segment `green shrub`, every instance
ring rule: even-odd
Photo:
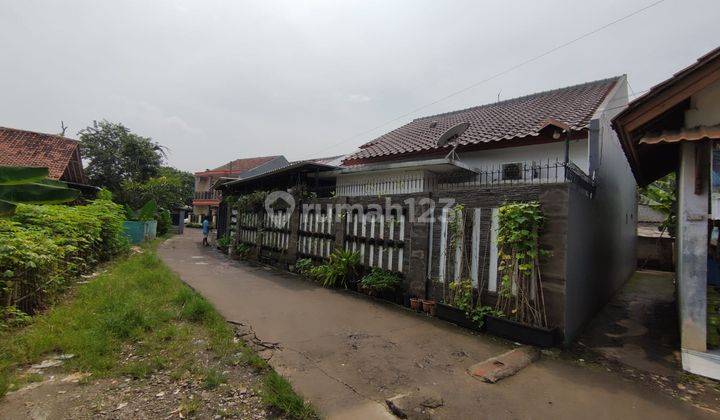
[[[170,212],[167,210],[163,209],[158,212],[157,219],[157,233],[160,235],[164,235],[168,233],[172,224]]]
[[[229,234],[224,234],[224,235],[220,237],[217,241],[217,245],[222,248],[226,248],[231,244],[232,240],[232,239]]]
[[[401,280],[397,274],[376,267],[372,269],[372,271],[362,279],[360,283],[362,288],[375,292],[381,293],[382,292],[388,292],[397,290],[401,284]]]
[[[294,268],[297,273],[303,275],[308,275],[310,271],[313,267],[314,265],[312,259],[308,258],[301,258],[303,259],[298,259],[295,264],[295,268]]]
[[[38,307],[45,306],[52,298],[69,285],[70,281],[91,270],[95,265],[127,250],[128,244],[123,232],[123,207],[106,200],[97,200],[88,205],[71,207],[60,205],[18,205],[14,217],[0,219],[0,301],[5,305],[14,306],[26,312],[31,312]]]
[[[309,270],[310,276],[317,280],[323,287],[336,287],[338,286],[347,287],[348,280],[352,280],[357,274],[357,270],[360,264],[360,257],[359,253],[345,250],[336,250],[330,255],[326,264],[314,267]]]
[[[234,255],[236,255],[240,257],[240,258],[244,258],[248,256],[248,255],[251,251],[251,246],[245,243],[238,243],[236,246],[234,251]]]

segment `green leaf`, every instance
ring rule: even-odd
[[[27,183],[29,184],[11,185],[0,185],[0,200],[8,201],[16,203],[50,204],[67,202],[75,200],[79,195],[79,191],[68,188],[51,186],[39,183]]]
[[[16,207],[16,205],[10,202],[2,200],[0,200],[0,217],[5,216],[10,216],[14,214]]]
[[[15,185],[36,182],[42,180],[48,176],[49,172],[48,168],[36,167],[0,167],[0,185]]]
[[[142,221],[147,221],[155,219],[155,215],[157,212],[157,206],[154,200],[150,200],[145,203],[138,213],[138,219]]]

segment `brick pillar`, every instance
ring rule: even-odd
[[[264,231],[265,227],[264,218],[264,210],[259,212],[255,210],[254,214],[256,214],[258,218],[257,237],[257,242],[254,250],[254,254],[255,258],[259,260],[261,253],[262,244],[263,238],[265,234]]]
[[[405,258],[404,264],[405,278],[405,284],[408,294],[422,298],[427,298],[427,277],[428,255],[429,252],[428,245],[430,230],[430,225],[427,221],[417,220],[422,216],[429,207],[429,202],[419,203],[424,198],[430,198],[430,193],[415,197],[414,214],[408,208],[408,219],[406,223]]]
[[[334,226],[335,239],[334,242],[334,250],[340,250],[344,249],[346,218],[349,217],[344,211],[339,209],[341,207],[348,203],[348,197],[338,197],[333,200],[333,205],[335,206],[334,213],[335,213],[333,222]]]
[[[302,210],[302,202],[300,194],[295,194],[293,197],[295,201],[295,206],[289,220],[289,224],[290,234],[287,253],[286,253],[286,264],[294,264],[297,259],[298,245],[300,225],[300,221]]]

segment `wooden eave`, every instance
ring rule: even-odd
[[[691,96],[720,80],[720,48],[698,59],[698,62],[677,73],[672,77],[652,88],[648,93],[634,101],[613,119],[612,124],[619,136],[622,147],[629,161],[632,170],[639,185],[644,186],[675,169],[677,162],[677,144],[638,145],[639,140],[648,132],[654,130],[675,129],[678,122],[678,116],[687,109]]]

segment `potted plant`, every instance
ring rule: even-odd
[[[427,314],[431,316],[435,316],[436,310],[436,301],[434,300],[422,300],[422,305],[423,311]]]
[[[410,308],[413,310],[418,311],[422,310],[422,299],[414,297],[410,297]]]
[[[539,260],[541,256],[550,255],[539,248],[539,236],[543,225],[544,219],[538,202],[506,204],[499,209],[498,237],[499,272],[501,281],[495,313],[486,317],[488,332],[510,339],[528,344],[547,347],[555,345],[558,337],[558,329],[550,326],[546,315]]]

